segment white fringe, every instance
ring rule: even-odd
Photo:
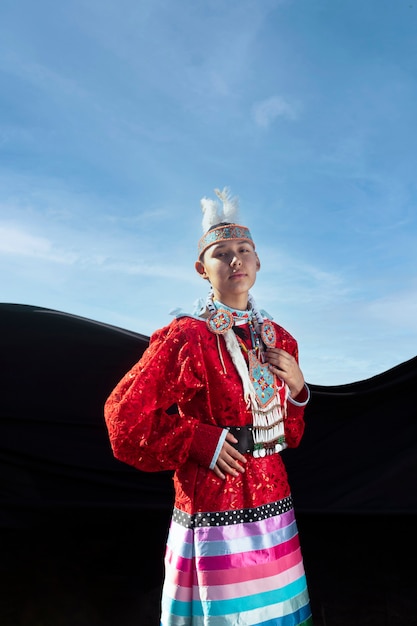
[[[253,406],[256,401],[256,393],[249,376],[248,368],[236,336],[233,330],[229,329],[224,335],[227,349],[238,372],[243,383],[244,397],[247,407]]]

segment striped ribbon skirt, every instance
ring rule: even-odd
[[[292,501],[290,496],[282,500],[255,508],[189,515],[175,508],[173,513],[167,541],[165,560],[165,578],[162,596],[161,626],[312,626],[312,620],[307,585]]]

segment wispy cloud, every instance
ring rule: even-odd
[[[58,264],[70,266],[77,266],[85,271],[97,272],[118,275],[121,279],[134,276],[161,278],[182,283],[195,283],[196,279],[190,267],[184,267],[180,258],[176,264],[168,262],[170,250],[163,251],[151,246],[146,250],[135,250],[131,241],[116,239],[111,249],[108,237],[89,246],[88,241],[94,241],[94,230],[78,239],[75,230],[71,238],[69,229],[55,231],[53,237],[35,235],[23,226],[0,222],[0,256],[29,259],[33,262],[40,261],[53,265]],[[69,249],[68,241],[72,242]]]
[[[254,104],[252,111],[255,122],[257,125],[263,128],[267,128],[278,118],[283,118],[291,120],[295,120],[298,115],[298,109],[299,107],[282,96],[275,95]]]
[[[393,293],[386,297],[379,298],[367,304],[365,308],[368,314],[378,321],[383,322],[388,326],[394,326],[402,328],[402,333],[413,332],[417,332],[417,287],[413,287],[408,291],[402,291],[398,293]]]
[[[60,251],[46,238],[33,235],[17,227],[0,223],[0,254],[26,257],[34,259],[40,259],[49,261],[54,263],[73,264],[77,259],[77,255],[70,252]]]

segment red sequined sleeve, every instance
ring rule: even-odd
[[[304,406],[300,407],[288,402],[287,405],[287,417],[285,421],[285,435],[287,446],[290,448],[296,448],[300,443],[305,429],[304,414]],[[299,357],[298,344],[294,337],[283,328],[277,325],[276,326],[278,340],[277,343],[278,347],[282,348],[292,355],[299,364]]]
[[[114,455],[120,460],[145,471],[175,470],[189,458],[199,453],[198,462],[208,467],[215,451],[222,429],[216,426],[201,424],[192,416],[166,413],[170,407],[180,401],[187,401],[204,389],[206,384],[204,368],[201,359],[196,358],[195,349],[186,338],[181,325],[174,320],[170,325],[158,331],[152,335],[149,346],[138,363],[126,374],[111,393],[105,404],[104,414]]]
[[[304,416],[304,407],[299,407],[288,402],[287,407],[287,417],[285,421],[285,436],[288,447],[293,448],[297,447],[299,445],[303,435],[305,427]]]

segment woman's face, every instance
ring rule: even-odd
[[[248,292],[255,282],[257,272],[260,268],[260,262],[257,254],[251,244],[244,240],[225,240],[217,244],[210,246],[205,252],[201,260],[196,262],[196,270],[203,278],[208,279],[213,289],[215,299],[233,308],[245,310],[247,303]]]

